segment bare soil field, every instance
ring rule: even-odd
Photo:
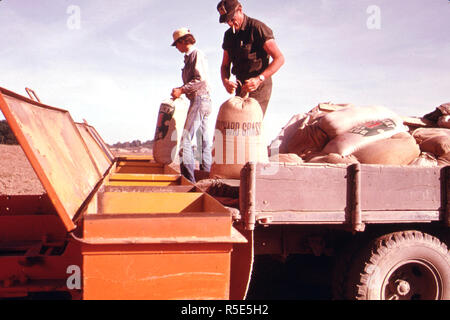
[[[152,149],[144,147],[132,147],[128,148],[110,148],[111,152],[117,157],[122,156],[148,155],[152,155],[153,154]]]
[[[6,145],[0,144],[0,195],[36,195],[45,194],[46,192],[39,180],[30,163],[19,145]],[[151,155],[153,150],[146,148],[121,148],[119,149],[111,148],[111,150],[115,156],[138,155]]]
[[[0,145],[0,195],[38,195],[46,193],[44,189],[22,149],[19,145]]]

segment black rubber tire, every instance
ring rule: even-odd
[[[412,300],[416,299],[429,300],[450,300],[450,256],[447,246],[438,239],[428,234],[417,231],[403,231],[389,234],[375,240],[361,252],[353,262],[348,272],[348,277],[345,292],[345,299],[372,300],[386,300],[391,299]]]

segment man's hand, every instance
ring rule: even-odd
[[[179,98],[183,93],[183,92],[182,88],[174,88],[171,93],[172,97],[174,100]]]
[[[235,82],[231,81],[228,79],[224,79],[223,84],[228,93],[233,94],[237,88],[238,86],[239,85]]]
[[[262,81],[259,77],[255,77],[247,80],[245,82],[242,88],[243,91],[248,92],[253,92],[257,90],[260,85],[261,85]]]

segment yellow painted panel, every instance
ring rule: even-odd
[[[118,162],[118,166],[142,166],[158,168],[164,168],[164,165],[148,161],[141,161],[133,160],[125,161],[119,160]]]
[[[175,181],[179,180],[180,176],[178,175],[172,175],[152,174],[112,174],[110,177],[110,181]]]
[[[125,174],[164,174],[164,168],[159,167],[141,166],[129,165],[125,165],[127,166],[121,166],[117,167],[116,172],[116,173]]]
[[[200,212],[204,211],[204,193],[128,193],[124,192],[120,193],[110,192],[105,192],[101,198],[99,208],[100,213],[170,213],[193,212]]]
[[[164,186],[174,186],[181,185],[179,181],[111,181],[106,184],[106,185],[111,186]]]

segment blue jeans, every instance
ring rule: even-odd
[[[195,167],[195,157],[193,149],[193,141],[195,135],[197,138],[197,149],[200,154],[200,170],[208,172],[210,171],[212,160],[211,149],[212,151],[212,142],[210,141],[208,129],[208,118],[211,112],[211,100],[209,95],[205,95],[201,96],[196,96],[191,102],[187,116],[183,133],[180,145],[180,164],[181,174],[194,183],[196,182],[194,173]]]

